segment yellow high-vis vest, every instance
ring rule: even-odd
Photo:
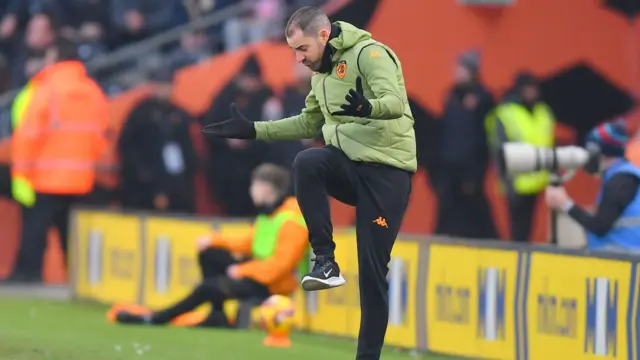
[[[28,83],[17,95],[14,100],[12,104],[11,111],[11,118],[12,128],[14,132],[24,119],[24,114],[33,95],[34,87],[32,83]]]
[[[554,117],[550,108],[545,103],[539,103],[534,106],[533,111],[529,111],[522,105],[515,103],[505,103],[495,108],[487,117],[485,121],[485,126],[490,146],[494,148],[498,146],[497,130],[496,121],[500,121],[505,130],[508,142],[523,142],[538,147],[550,148],[554,146]],[[524,174],[515,175],[513,185],[516,193],[522,195],[531,195],[539,193],[549,184],[550,176],[548,170]]]
[[[25,118],[25,113],[33,96],[35,90],[35,86],[32,81],[27,84],[17,95],[14,100],[11,109],[11,121],[13,133],[15,132],[22,123]],[[15,200],[24,206],[29,207],[33,206],[36,200],[36,195],[32,185],[30,183],[26,178],[12,176],[12,195]]]

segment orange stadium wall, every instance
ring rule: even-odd
[[[431,128],[442,108],[444,97],[451,83],[452,66],[460,53],[471,48],[482,49],[481,76],[487,86],[498,95],[510,86],[514,73],[522,69],[528,69],[543,78],[549,78],[577,64],[585,64],[612,86],[628,94],[636,94],[640,89],[640,71],[638,67],[640,56],[640,25],[603,6],[600,0],[517,0],[514,7],[494,8],[463,6],[454,1],[403,0],[401,8],[396,0],[356,0],[331,18],[366,27],[375,37],[393,48],[402,62],[409,93],[415,113],[431,114],[429,119],[416,116],[417,127],[430,123]],[[246,58],[252,54],[260,61],[264,80],[278,93],[293,80],[293,53],[282,43],[265,43],[213,58],[206,62],[182,70],[175,77],[174,101],[195,115],[201,115],[208,107],[212,98],[237,74]],[[428,184],[428,175],[423,168],[414,178],[413,194],[402,230],[406,233],[430,233],[435,227],[437,201]],[[0,277],[8,272],[15,253],[19,215],[12,205],[0,202],[0,210],[12,216],[2,218],[3,238],[0,244]],[[508,237],[507,208],[494,171],[489,170],[485,190],[491,202],[495,220],[502,238]],[[145,85],[117,97],[112,102],[113,127],[117,131],[137,99],[148,92],[149,86]],[[598,181],[584,174],[579,174],[568,186],[569,193],[581,204],[592,205]],[[537,242],[546,241],[548,233],[548,210],[540,205],[535,217],[533,240]],[[64,281],[59,259],[56,246],[47,254],[46,279],[51,282]],[[332,202],[333,217],[337,226],[351,225],[355,214],[353,208]],[[577,140],[576,131],[559,116],[558,139],[563,142]],[[630,114],[632,120],[638,121],[637,114]],[[205,191],[200,185],[197,191]]]

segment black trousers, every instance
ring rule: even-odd
[[[409,200],[411,189],[411,173],[388,166],[353,162],[340,150],[331,146],[308,149],[299,153],[295,159],[293,166],[296,196],[308,228],[311,245],[316,256],[333,257],[335,248],[335,244],[332,237],[333,230],[331,222],[328,195],[342,202],[356,207],[356,221],[361,319],[357,353],[357,360],[376,360],[380,357],[388,322],[388,286],[387,277],[390,254],[401,225]]]
[[[510,216],[510,223],[511,239],[520,242],[526,242],[530,241],[532,224],[534,219],[536,202],[537,204],[538,195],[522,195],[510,194],[508,198],[508,205]]]
[[[452,166],[442,165],[435,180],[433,186],[438,198],[438,219],[435,233],[443,235],[475,239],[497,239],[498,235],[493,219],[490,205],[484,191],[484,166],[478,167],[474,164],[462,164],[458,166]]]
[[[198,326],[213,327],[225,327],[229,325],[223,311],[224,301],[230,299],[242,299],[252,297],[266,297],[271,294],[266,286],[248,278],[238,279],[233,279],[226,276],[226,271],[229,266],[239,263],[225,249],[209,248],[199,253],[199,262],[202,274],[203,280],[191,293],[182,300],[170,307],[153,314],[153,323],[167,323],[178,316],[191,311],[207,302],[211,302],[212,310],[209,316]]]
[[[0,164],[0,196],[13,200],[11,186],[11,169],[8,165],[4,164]]]
[[[48,231],[51,226],[55,226],[59,233],[65,261],[67,261],[68,251],[68,223],[69,213],[72,203],[78,198],[74,196],[37,193],[36,197],[36,201],[32,208],[21,207],[22,217],[22,222],[21,241],[16,264],[13,271],[12,277],[20,279],[25,279],[37,281],[42,279],[43,260],[47,244],[47,239]]]

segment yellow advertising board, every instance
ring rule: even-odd
[[[416,307],[417,272],[418,268],[419,244],[417,241],[403,241],[399,238],[395,244],[391,256],[391,260],[389,264],[389,305],[390,311],[388,328],[385,339],[385,344],[407,348],[417,348],[417,339],[416,334],[417,328],[415,311]]]
[[[74,295],[79,298],[95,300],[106,303],[121,302],[135,303],[139,301],[141,290],[143,255],[140,233],[141,222],[138,216],[117,214],[105,212],[80,210],[75,213],[74,228],[72,232],[74,239],[72,266],[74,270]]]
[[[201,276],[196,245],[196,240],[211,233],[212,229],[211,223],[203,221],[187,221],[178,219],[149,217],[145,219],[144,235],[145,243],[145,276],[143,298],[143,305],[153,309],[164,308],[180,300],[192,291],[201,280]]]
[[[360,321],[361,316],[360,305],[359,278],[360,277],[357,246],[357,240],[355,231],[341,233],[338,238],[340,242],[337,246],[345,250],[346,258],[344,267],[340,264],[342,274],[348,282],[342,288],[330,289],[331,293],[327,294],[330,301],[335,304],[342,304],[345,309],[345,319],[347,330],[347,336],[357,338],[359,333]]]
[[[426,289],[426,315],[427,347],[431,351],[476,358],[513,359],[516,353],[514,319],[515,293],[518,274],[518,251],[478,248],[465,246],[438,244],[431,244],[429,253],[428,278]]]
[[[337,246],[335,255],[342,274],[346,280],[346,284],[343,286],[327,290],[311,292],[307,292],[307,310],[309,326],[309,330],[313,332],[335,335],[344,336],[351,334],[349,324],[351,317],[348,312],[359,310],[358,286],[357,271],[357,262],[353,263],[355,247],[355,238],[353,235],[341,234],[334,234],[334,240]]]
[[[629,359],[628,344],[638,342],[628,331],[627,320],[637,316],[631,316],[630,288],[636,285],[632,283],[632,266],[630,262],[546,253],[531,253],[524,322],[527,344],[525,359]]]
[[[309,323],[307,309],[307,294],[299,287],[293,294],[294,312],[293,326],[297,329],[303,331],[308,331]]]
[[[520,251],[459,245],[454,243],[403,241],[401,236],[394,247],[389,264],[389,323],[385,340],[387,345],[409,348],[425,348],[431,351],[474,358],[532,360],[541,359],[640,359],[640,279],[637,262],[533,251]],[[73,217],[71,269],[75,297],[109,303],[120,302],[139,303],[152,308],[166,307],[188,294],[201,279],[195,240],[215,229],[225,236],[236,238],[251,234],[251,223],[219,220],[183,219],[123,214],[104,211],[76,210]],[[296,291],[293,298],[296,307],[295,326],[312,332],[357,338],[360,324],[359,277],[367,274],[359,274],[356,233],[351,231],[335,233],[336,259],[347,282],[343,287],[314,292]],[[420,250],[428,254],[426,274],[418,274]],[[225,312],[231,317],[237,309],[237,301],[225,302]],[[208,311],[210,305],[204,305],[199,311]]]
[[[214,230],[224,237],[228,236],[234,238],[245,236],[250,236],[252,229],[252,223],[248,222],[214,222],[213,224]]]

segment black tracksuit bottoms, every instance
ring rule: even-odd
[[[391,251],[399,231],[409,201],[412,173],[389,166],[351,161],[339,148],[328,146],[322,148],[308,149],[299,153],[293,162],[293,168],[296,196],[308,228],[311,245],[316,256],[333,257],[335,248],[335,244],[332,237],[333,230],[330,215],[329,196],[349,205],[356,206],[356,223],[361,317],[356,360],[379,360],[388,323],[388,315],[389,311],[387,274]]]
[[[152,320],[156,323],[166,323],[185,313],[192,311],[206,302],[210,302],[212,306],[211,313],[197,326],[204,327],[228,327],[229,325],[223,311],[224,302],[229,299],[244,299],[252,297],[265,298],[270,295],[269,288],[249,278],[235,279],[230,278],[226,275],[226,271],[229,266],[243,262],[235,260],[228,251],[217,248],[209,248],[199,253],[199,263],[203,280],[191,293],[182,300],[171,306],[155,313]]]

